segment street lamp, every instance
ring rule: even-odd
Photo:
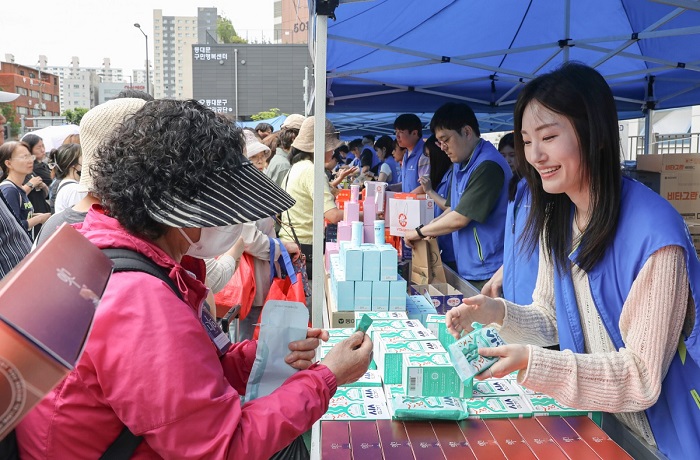
[[[138,28],[144,36],[145,37],[146,51],[146,83],[147,93],[150,94],[149,79],[149,61],[148,54],[149,56],[148,49],[148,37],[146,33],[142,30],[140,24],[135,22],[134,27]]]

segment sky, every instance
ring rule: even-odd
[[[40,54],[47,56],[49,66],[70,66],[72,56],[79,56],[81,67],[101,67],[104,58],[110,58],[112,68],[123,68],[125,77],[131,74],[131,69],[145,69],[145,37],[132,25],[137,22],[148,36],[149,60],[153,61],[153,9],[161,9],[164,16],[186,16],[197,17],[197,7],[217,7],[219,15],[229,18],[240,36],[252,39],[264,32],[271,37],[273,28],[273,0],[199,0],[32,0],[28,1],[11,0],[11,5],[4,5],[0,14],[0,60],[5,61],[5,54],[14,54],[16,63],[31,66],[37,66]]]

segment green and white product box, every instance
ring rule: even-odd
[[[417,353],[403,355],[403,368],[402,383],[408,396],[428,397],[433,396],[445,396],[461,398],[471,398],[471,389],[463,384],[450,362],[447,353]]]
[[[321,342],[321,347],[328,346],[332,346],[345,340],[349,337],[347,336],[340,336],[336,335],[334,336],[330,336],[328,341],[326,342]],[[350,330],[354,332],[354,328],[346,328]]]
[[[328,332],[330,337],[341,337],[346,338],[353,334],[356,331],[352,328],[330,328],[325,330],[329,331]],[[359,314],[359,318],[355,318],[359,320],[362,316],[362,314]],[[356,313],[356,317],[358,316]]]
[[[377,331],[375,335],[375,341],[382,341],[388,343],[401,343],[414,340],[437,340],[435,336],[429,330],[417,328],[413,329],[383,330]]]
[[[527,399],[521,396],[502,396],[500,397],[495,397],[473,398],[467,401],[469,416],[475,418],[480,418],[484,419],[491,418],[517,418],[530,417],[533,415],[533,411]]]
[[[366,420],[389,419],[391,418],[386,404],[386,400],[381,387],[339,387],[333,397],[330,401],[328,410],[321,418],[321,420]]]
[[[382,381],[380,373],[378,370],[369,370],[361,377],[355,382],[343,385],[342,387],[382,387]]]
[[[468,412],[465,402],[457,398],[451,397],[425,397],[409,396],[405,394],[405,388],[401,385],[385,385],[384,388],[388,407],[393,419],[406,420],[462,420],[468,417]]]
[[[527,397],[531,396],[532,395],[543,395],[544,397],[544,394],[527,388],[522,386],[519,386],[523,395]],[[514,379],[510,381],[516,383],[518,382]]]
[[[494,328],[484,328],[480,323],[472,323],[473,330],[469,333],[458,340],[447,348],[454,366],[461,379],[465,383],[476,375],[486,370],[499,359],[496,357],[487,357],[483,356],[478,353],[478,348],[483,347],[494,347],[506,344]]]
[[[365,314],[374,320],[408,320],[407,314],[404,312],[391,312],[387,311],[385,312],[380,312],[372,311],[370,312],[361,312],[355,313],[355,319],[356,321],[362,318]]]
[[[379,330],[413,329],[426,329],[419,321],[406,319],[404,320],[380,319],[375,319],[372,324],[368,332],[372,340],[375,340],[375,332]]]
[[[456,342],[456,339],[448,332],[446,322],[445,315],[433,314],[428,314],[426,320],[425,325],[437,338],[446,349],[452,344]]]
[[[379,342],[378,353],[375,353],[375,358],[379,369],[384,371],[382,375],[384,383],[391,384],[399,384],[402,382],[403,368],[403,355],[415,353],[428,353],[445,352],[445,350],[437,340],[423,340],[419,341],[412,341],[404,343],[389,343]]]
[[[592,411],[574,409],[564,405],[552,398],[546,395],[527,395],[526,397],[529,401],[533,409],[534,415],[557,415],[564,416],[587,415]]]
[[[474,381],[472,386],[473,390],[473,397],[508,396],[522,396],[522,388],[512,380],[508,379],[488,379],[483,381]]]

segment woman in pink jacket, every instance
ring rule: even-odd
[[[321,363],[313,364],[315,348],[328,332],[310,328],[306,339],[290,343],[286,362],[299,370],[272,394],[241,405],[241,399],[255,356],[257,342],[215,343],[203,325],[203,302],[208,291],[203,282],[205,267],[202,258],[219,255],[232,245],[229,226],[279,213],[293,204],[293,200],[242,156],[243,138],[239,129],[195,101],[162,100],[150,102],[123,123],[100,149],[91,170],[96,194],[101,198],[102,206],[92,206],[79,230],[99,248],[127,248],[142,254],[162,268],[179,289],[179,296],[162,280],[142,272],[122,272],[113,274],[95,316],[93,328],[84,352],[75,369],[16,428],[22,458],[99,458],[125,429],[142,438],[131,458],[223,458],[268,459],[310,428],[325,411],[337,386],[360,378],[370,363],[371,341],[359,333],[334,348]]]

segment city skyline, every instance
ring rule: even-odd
[[[69,66],[74,55],[80,58],[80,67],[101,67],[104,58],[110,58],[112,67],[122,69],[126,78],[135,70],[145,70],[144,36],[133,26],[137,22],[149,37],[149,56],[153,67],[153,9],[162,9],[165,16],[197,16],[197,7],[217,7],[219,15],[229,18],[240,36],[259,41],[273,35],[273,0],[243,0],[196,2],[184,0],[163,1],[159,0],[128,0],[117,2],[79,0],[71,3],[70,7],[45,0],[37,0],[31,4],[36,15],[32,16],[20,8],[12,8],[0,15],[0,29],[2,33],[0,60],[5,61],[5,54],[13,54],[16,63],[38,67],[39,55],[46,55],[49,66]]]

